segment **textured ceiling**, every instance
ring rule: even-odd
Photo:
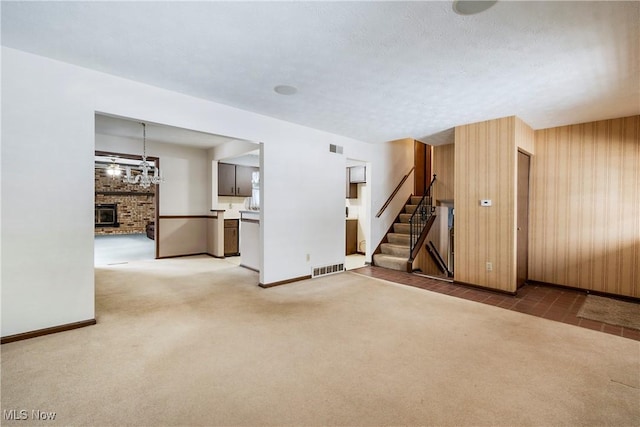
[[[21,2],[2,2],[2,41],[3,45],[339,134],[373,142],[412,137],[439,144],[450,140],[452,126],[516,114],[536,129],[640,113],[640,2],[500,2],[480,15],[461,16],[454,13],[450,2]],[[283,84],[298,87],[296,96],[277,95],[272,87]]]
[[[202,148],[211,148],[230,141],[237,141],[238,139],[217,135],[199,132],[167,125],[145,122],[147,140],[188,146]],[[138,139],[142,141],[143,129],[140,121],[131,120],[100,114],[95,114],[95,132],[99,134]]]

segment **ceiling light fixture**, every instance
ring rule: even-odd
[[[282,95],[292,95],[296,94],[298,90],[295,87],[287,85],[279,85],[274,87],[274,91],[279,94]]]
[[[143,127],[143,149],[142,162],[138,165],[142,172],[134,176],[131,173],[131,167],[127,166],[126,169],[126,175],[122,182],[134,184],[140,184],[142,188],[147,188],[152,184],[158,184],[165,181],[163,177],[162,177],[158,167],[156,165],[152,165],[147,162],[146,155],[146,123],[141,123]],[[154,176],[149,176],[149,170],[153,167],[154,169]]]
[[[115,178],[120,176],[122,171],[122,170],[118,164],[117,165],[116,160],[115,158],[111,158],[111,164],[107,167],[106,172],[107,175],[112,177],[112,179],[116,179]]]
[[[492,7],[498,0],[489,1],[479,0],[455,0],[453,3],[453,8],[454,12],[460,15],[472,15],[480,13]]]

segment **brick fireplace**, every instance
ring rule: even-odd
[[[118,234],[142,234],[146,232],[146,224],[155,221],[156,199],[156,186],[152,185],[148,188],[143,188],[139,185],[123,183],[121,178],[112,178],[106,175],[105,169],[95,168],[95,202],[96,222],[95,235]]]

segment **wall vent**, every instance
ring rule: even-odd
[[[319,267],[312,267],[312,278],[338,273],[344,271],[344,263],[335,264]]]
[[[343,147],[338,145],[330,144],[330,152],[339,154],[343,154]]]

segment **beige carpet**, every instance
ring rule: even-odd
[[[615,325],[623,326],[635,329],[640,329],[640,304],[591,295],[588,295],[576,316]]]
[[[271,425],[431,425],[446,426],[637,425],[640,421],[640,342],[448,296],[347,273],[266,289],[257,288],[257,274],[209,256],[140,262],[96,270],[97,325],[2,346],[2,409],[56,411],[56,419],[41,425],[121,426],[202,425],[248,426]],[[2,423],[5,425],[32,425],[32,420]]]

